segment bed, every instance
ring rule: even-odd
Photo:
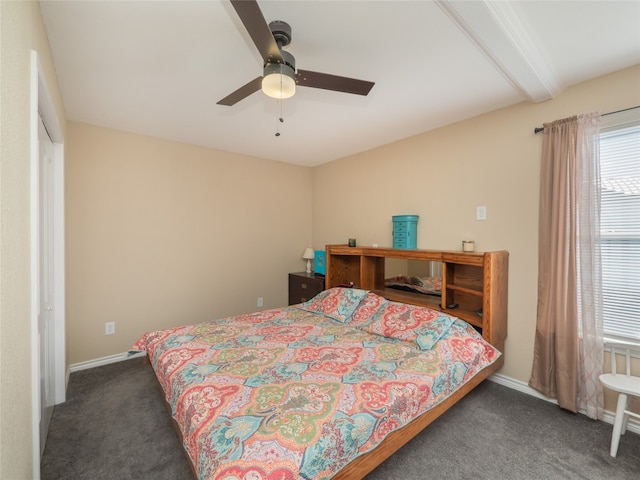
[[[195,476],[201,480],[359,479],[363,477],[503,364],[501,352],[482,338],[472,326],[455,317],[424,307],[390,301],[372,292],[354,288],[331,288],[302,304],[146,333],[133,347],[133,351],[145,351],[157,377]]]

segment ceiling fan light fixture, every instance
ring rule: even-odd
[[[269,63],[264,68],[264,72],[262,82],[262,91],[268,96],[277,99],[286,99],[292,97],[295,93],[296,88],[295,73],[293,69],[289,65],[278,63],[273,64]]]

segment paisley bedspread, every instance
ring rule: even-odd
[[[304,304],[231,317],[200,324],[146,333],[132,348],[146,351],[184,438],[184,445],[200,480],[259,479],[263,480],[328,479],[356,457],[376,447],[386,436],[445,399],[480,371],[497,360],[501,354],[465,322],[433,310],[388,302],[372,293],[332,289]]]

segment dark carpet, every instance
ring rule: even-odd
[[[555,405],[486,380],[440,418],[369,475],[366,480],[487,479],[524,480],[535,479],[638,480],[640,476],[640,436],[628,431],[621,439],[617,458],[611,458],[608,453],[612,426],[561,410]],[[180,480],[193,478],[163,401],[151,368],[142,357],[71,374],[66,402],[55,407],[41,466],[41,480],[65,479],[108,480],[126,479]]]

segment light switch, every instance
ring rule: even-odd
[[[484,206],[477,206],[476,209],[476,220],[486,220],[486,207]]]

